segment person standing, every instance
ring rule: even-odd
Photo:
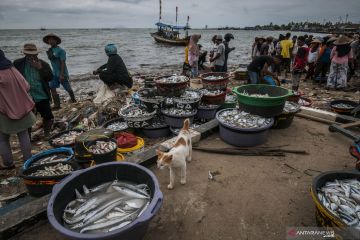
[[[315,68],[315,64],[318,58],[320,50],[320,46],[321,42],[319,39],[314,39],[311,43],[307,61],[308,63],[308,69],[307,74],[304,80],[313,79],[314,75]]]
[[[188,58],[189,50],[189,45],[188,43],[184,50],[185,56],[184,62],[183,65],[183,70],[182,75],[189,76],[191,75],[191,68],[189,64]]]
[[[297,51],[293,62],[292,75],[292,90],[294,91],[298,91],[299,86],[301,77],[304,72],[306,71],[305,69],[307,61],[307,57],[309,50],[305,44],[305,39],[302,35],[297,38]]]
[[[327,80],[327,89],[342,89],[347,87],[347,77],[349,65],[353,65],[353,55],[350,44],[351,40],[347,37],[342,34],[334,43],[334,48],[332,49],[330,57],[331,59],[330,73]]]
[[[19,72],[5,56],[3,51],[0,49],[0,154],[3,161],[0,165],[0,170],[9,170],[15,168],[9,139],[11,134],[17,134],[24,161],[31,157],[31,145],[28,130],[30,128],[34,125],[36,119],[32,111],[35,105],[28,93],[30,86]]]
[[[210,58],[214,57],[215,53],[217,52],[217,48],[218,46],[216,44],[216,39],[217,35],[214,35],[211,40],[212,44],[211,51],[210,49],[209,59],[212,59]],[[210,61],[210,67],[211,71],[215,71],[215,67],[214,62],[212,62]]]
[[[69,75],[66,63],[66,54],[65,50],[58,46],[61,42],[60,37],[52,33],[51,33],[43,37],[43,42],[51,46],[46,53],[51,63],[53,69],[54,75],[52,79],[49,84],[51,92],[52,97],[54,102],[54,109],[60,109],[60,98],[55,88],[60,88],[60,83],[68,93],[72,102],[76,102],[75,96],[73,91],[69,82]]]
[[[189,64],[191,68],[191,77],[195,78],[196,77],[198,76],[198,71],[199,71],[198,67],[198,63],[200,54],[200,50],[198,44],[199,41],[201,37],[201,35],[197,34],[195,34],[191,36],[189,44],[188,57]]]
[[[324,78],[325,79],[327,73],[330,67],[331,61],[330,57],[333,45],[333,41],[329,41],[331,40],[327,38],[328,39],[324,39],[324,41],[320,50],[318,58],[316,63],[314,76],[315,76],[316,79],[320,74],[320,84]]]
[[[50,66],[44,61],[38,58],[38,54],[39,52],[35,44],[29,43],[24,45],[22,52],[25,56],[24,58],[18,59],[14,61],[14,65],[17,69],[23,76],[31,87],[29,92],[35,104],[36,111],[40,114],[43,120],[43,124],[44,136],[47,140],[50,136],[54,117],[52,113],[50,102],[51,102],[51,97],[49,87],[49,82],[53,79],[53,75]]]
[[[355,72],[359,65],[360,57],[360,50],[359,35],[355,35],[354,38],[354,39],[350,45],[353,53],[353,62],[352,66],[354,67],[348,66],[352,68],[350,68],[349,80],[354,74],[355,76]]]
[[[217,35],[216,38],[215,43],[217,46],[217,50],[212,58],[210,58],[210,62],[214,62],[214,72],[223,72],[223,70],[225,59],[225,46],[222,42],[223,40],[222,35]]]
[[[133,84],[133,80],[128,71],[121,57],[117,53],[117,47],[113,44],[109,44],[105,46],[105,52],[108,57],[108,62],[97,69],[97,70],[93,71],[93,75],[99,75],[99,78],[108,86],[113,89],[117,89],[124,90],[125,87],[130,89]]]
[[[271,37],[267,37],[265,41],[262,45],[260,52],[261,55],[273,56],[271,55],[274,53],[275,47],[274,49],[273,38]]]
[[[227,72],[228,68],[228,65],[227,67],[229,53],[233,51],[234,49],[235,51],[235,47],[230,48],[229,45],[229,44],[232,38],[233,40],[234,38],[234,36],[230,33],[226,33],[228,34],[225,34],[223,43],[225,47],[225,59],[224,63],[223,72]]]
[[[290,73],[291,58],[291,54],[293,46],[293,41],[289,38],[291,37],[291,33],[287,33],[285,37],[285,39],[280,42],[281,50],[282,61],[285,68],[285,75],[286,77],[287,73]]]

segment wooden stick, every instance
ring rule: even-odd
[[[295,116],[296,116],[310,120],[316,121],[322,123],[330,125],[332,124],[336,124],[336,122],[324,119],[318,117],[312,116],[306,114],[300,113],[296,113]]]
[[[226,148],[211,148],[197,147],[193,147],[194,150],[197,150],[211,152],[222,152],[227,153],[225,152],[244,153],[254,153],[252,154],[261,153],[289,153],[306,155],[309,153],[303,150],[293,150],[289,149],[273,148]]]

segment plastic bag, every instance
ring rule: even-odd
[[[135,135],[129,133],[123,132],[121,133],[120,133],[116,136],[117,140],[117,144],[119,148],[131,148],[137,145],[137,139]]]
[[[94,100],[92,101],[96,104],[101,104],[108,101],[113,98],[115,97],[115,93],[105,84],[103,84],[100,88]]]

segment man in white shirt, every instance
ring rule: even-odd
[[[215,41],[215,43],[217,47],[217,52],[215,52],[213,57],[210,58],[210,62],[213,62],[214,64],[214,71],[217,72],[223,72],[223,68],[225,61],[225,46],[222,42],[223,40],[222,35],[217,35]]]

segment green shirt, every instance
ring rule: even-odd
[[[60,77],[61,69],[61,61],[66,61],[66,54],[65,50],[58,46],[48,49],[51,51],[52,51],[52,55],[53,55],[50,59],[53,70],[53,72],[54,76],[58,78]],[[69,76],[66,64],[65,62],[64,71],[63,73],[65,78]]]
[[[48,96],[43,87],[40,75],[38,70],[30,65],[29,63],[25,63],[24,74],[25,79],[26,79],[30,86],[30,90],[29,92],[35,102],[39,102],[43,100],[49,100]]]

